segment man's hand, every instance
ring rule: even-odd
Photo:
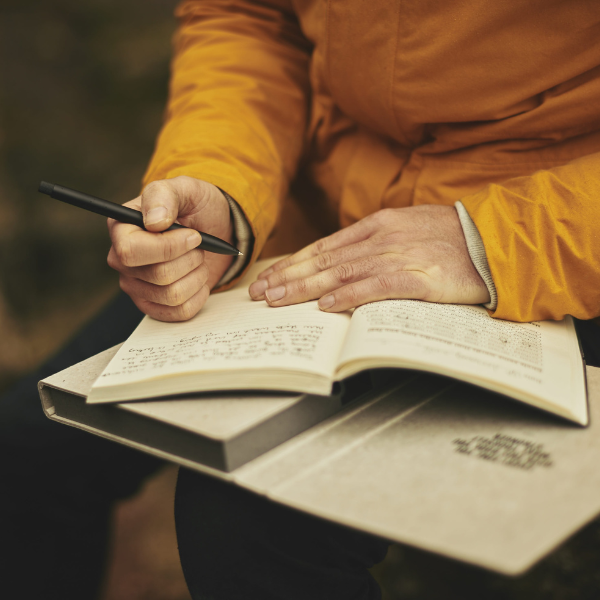
[[[210,291],[221,278],[231,263],[232,258],[196,249],[202,240],[197,230],[201,230],[231,242],[233,231],[228,203],[218,188],[206,182],[188,177],[178,177],[151,183],[143,191],[142,195],[124,205],[142,211],[147,232],[133,225],[125,224],[109,219],[108,224],[112,245],[108,257],[108,264],[120,273],[120,285],[142,312],[162,321],[182,321],[193,317],[205,303]],[[176,221],[189,228],[160,233]]]
[[[321,310],[339,312],[370,302],[393,298],[416,299],[434,302],[472,304],[490,302],[488,289],[471,261],[457,213],[453,207],[428,205],[397,209],[383,209],[350,226],[312,244],[261,273],[248,290],[254,300],[266,299],[270,306],[282,306],[318,299]]]

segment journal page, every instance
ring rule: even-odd
[[[277,371],[300,371],[326,377],[333,383],[336,366],[350,321],[349,314],[327,314],[319,310],[316,302],[277,308],[270,307],[263,301],[251,301],[247,291],[248,284],[266,265],[262,263],[254,266],[249,275],[235,289],[210,296],[202,310],[191,320],[178,323],[165,323],[146,317],[122,347],[96,382],[88,400],[94,402],[105,389],[124,385],[132,389],[132,384],[193,373],[224,372],[216,389],[228,389],[228,383],[242,372],[251,372],[254,379],[260,378],[263,370],[267,378]]]
[[[365,305],[355,310],[346,344],[340,360],[339,376],[365,368],[365,361],[371,366],[403,366],[431,371],[478,384],[563,415],[583,424],[587,423],[587,405],[583,364],[572,319],[568,317],[560,322],[515,323],[491,318],[483,307],[432,303],[410,300],[389,300]]]

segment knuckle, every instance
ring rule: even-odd
[[[416,272],[410,272],[402,276],[399,280],[397,292],[401,294],[402,297],[405,297],[420,300],[432,300],[430,292],[431,292],[430,286],[428,284],[428,277],[422,273]]]
[[[184,321],[191,319],[195,315],[197,311],[190,300],[182,305],[177,307],[176,313],[177,317],[177,320]]]
[[[391,256],[384,254],[375,254],[375,255],[368,257],[361,267],[360,272],[363,274],[368,274],[380,272],[384,272],[387,270],[391,260]]]
[[[327,248],[327,238],[321,238],[314,243],[314,249],[319,255],[325,253]]]
[[[204,284],[200,289],[198,293],[201,299],[200,304],[196,310],[196,313],[200,310],[210,295],[210,289],[208,285]]]
[[[392,231],[393,232],[384,233],[380,234],[375,242],[376,246],[380,253],[386,253],[403,246],[402,241],[402,236],[398,232]]]
[[[289,276],[285,268],[284,270],[275,272],[267,277],[267,282],[268,280],[269,287],[275,287],[280,285],[284,285],[288,282]]]
[[[107,256],[107,263],[109,267],[115,270],[119,269],[118,268],[118,263],[116,259],[116,253],[114,249],[112,247]]]
[[[374,213],[372,213],[371,218],[375,225],[379,227],[383,227],[390,224],[390,220],[392,219],[393,209],[388,208],[384,208]]]
[[[343,263],[334,268],[334,275],[337,280],[342,283],[347,283],[353,280],[355,276],[355,269],[352,264],[347,263]]]
[[[144,188],[143,193],[145,194],[149,194],[153,195],[168,187],[169,184],[164,180],[158,180],[151,182]]]
[[[158,263],[152,267],[150,274],[153,283],[163,286],[172,283],[173,279],[173,271],[172,267],[170,263]]]
[[[410,288],[410,292],[413,298],[423,300],[431,298],[431,295],[434,290],[431,287],[429,278],[421,276],[415,276],[410,278],[410,282],[409,284]]]
[[[349,306],[356,307],[359,303],[359,294],[358,289],[354,286],[349,286],[344,292],[345,299]]]
[[[300,296],[304,297],[308,294],[309,290],[309,287],[307,279],[301,278],[295,282],[295,285],[296,291]]]
[[[388,223],[392,217],[394,213],[394,210],[390,208],[383,208],[376,213],[379,220],[383,223]]]
[[[141,198],[142,211],[145,212],[158,202],[161,204],[168,206],[173,203],[174,195],[176,198],[176,186],[174,186],[172,180],[159,180],[149,183],[143,190]]]
[[[321,253],[315,257],[315,260],[317,268],[322,271],[331,268],[332,264],[332,258],[330,254],[326,252]]]
[[[178,256],[178,245],[176,240],[171,237],[162,236],[162,256],[164,263],[172,260]]]
[[[377,287],[386,294],[390,294],[394,288],[394,284],[391,277],[386,274],[377,274],[375,277],[375,282]]]
[[[123,276],[119,276],[119,286],[122,291],[127,294],[131,296],[130,291],[129,278]]]
[[[189,197],[194,191],[196,186],[197,180],[191,177],[183,175],[181,175],[169,180],[170,190],[180,203],[185,198]]]
[[[169,306],[179,306],[184,304],[183,299],[183,295],[182,290],[180,285],[175,284],[168,286],[165,290],[165,303]]]
[[[169,180],[173,187],[178,188],[187,192],[191,191],[194,188],[204,188],[204,182],[196,178],[190,176],[184,175],[180,175]]]
[[[382,214],[385,209],[380,210],[370,214],[366,218],[369,222],[374,224],[377,225],[381,224],[383,220],[383,216]]]
[[[135,257],[133,249],[130,242],[127,240],[117,240],[113,246],[117,257],[119,259],[120,263],[126,266],[133,266]]]
[[[205,263],[201,263],[197,269],[198,275],[199,280],[205,283],[208,279],[210,275],[210,271],[209,267]]]

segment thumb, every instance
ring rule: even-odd
[[[178,219],[180,223],[188,227],[196,227],[193,217],[201,213],[217,199],[228,206],[222,194],[217,187],[204,181],[186,176],[179,176],[171,179],[158,180],[151,183],[143,190],[141,197],[141,209],[144,220],[144,225],[148,231],[157,232],[163,231],[169,227]]]
[[[143,215],[144,223],[145,228],[149,231],[156,232],[164,231],[174,223],[177,218],[180,211],[180,204],[179,195],[175,187],[167,180],[151,182],[143,191],[141,197],[141,211]]]

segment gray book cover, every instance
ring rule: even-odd
[[[176,447],[163,447],[160,439],[135,439],[136,419],[146,419],[178,425],[191,420],[166,403],[130,403],[125,411],[133,419],[128,433],[109,433],[76,421],[81,416],[60,417],[48,396],[58,391],[78,397],[79,405],[109,357],[100,355],[39,383],[47,415],[202,472],[218,476],[285,505],[398,542],[404,543],[507,574],[521,574],[600,512],[600,369],[588,367],[590,426],[583,428],[547,413],[469,385],[436,376],[409,374],[390,388],[368,392],[349,405],[331,411],[330,416],[229,471],[179,453]],[[198,421],[205,429],[197,434],[198,441],[209,433],[235,431],[240,421],[252,422],[250,403],[247,414],[216,397],[215,403],[225,402],[217,411],[219,418],[199,417]],[[256,422],[269,421],[264,406],[256,406]]]
[[[115,347],[46,379],[38,384],[45,413],[52,419],[136,448],[151,452],[168,460],[185,461],[190,464],[197,464],[228,473],[319,422],[341,408],[341,397],[337,395],[326,397],[303,394],[226,394],[180,397],[172,399],[132,402],[110,405],[86,405],[85,398],[94,380],[116,352]]]

